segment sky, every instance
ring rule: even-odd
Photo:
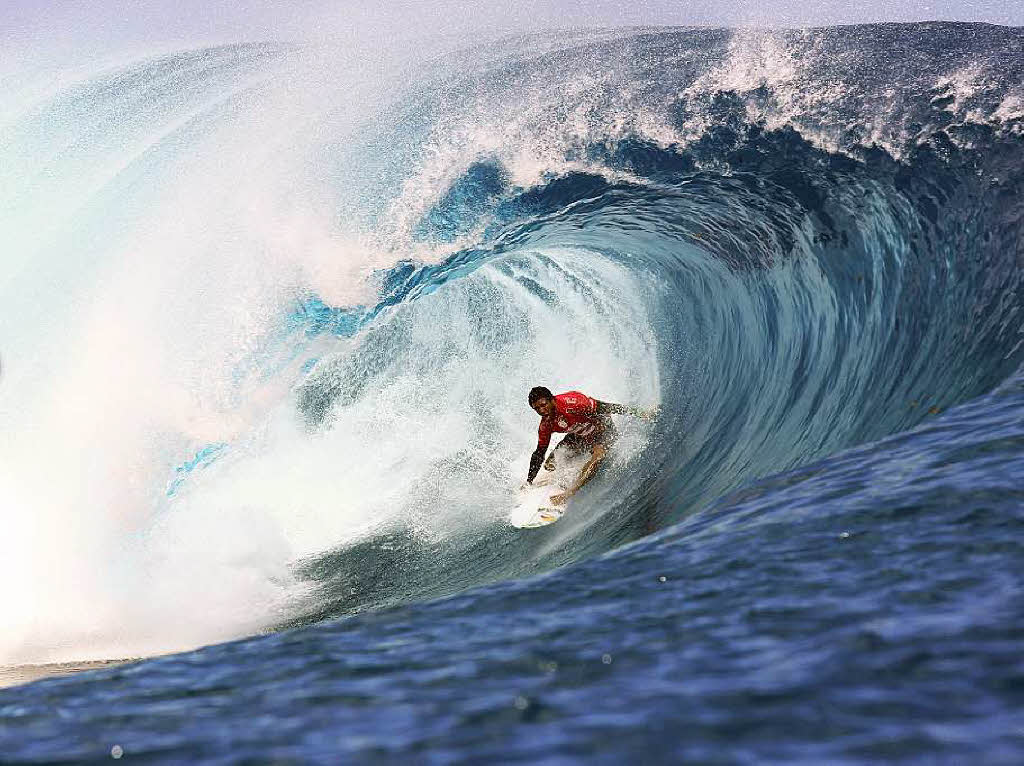
[[[1024,25],[1024,0],[631,0],[527,0],[523,2],[496,3],[485,0],[396,0],[371,4],[361,0],[51,0],[0,0],[0,57],[15,51],[25,54],[40,47],[57,48],[196,45],[243,40],[329,38],[367,29],[399,39],[422,30],[453,36],[484,33],[498,35],[540,29],[588,26],[655,25],[734,25],[803,26],[880,21],[950,20],[979,21],[1008,25]]]

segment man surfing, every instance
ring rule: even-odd
[[[527,483],[532,484],[542,464],[546,470],[554,470],[554,454],[564,449],[563,454],[574,455],[589,452],[590,456],[573,485],[564,493],[553,495],[550,499],[554,505],[562,505],[592,478],[618,435],[609,415],[626,414],[651,420],[657,413],[657,408],[649,410],[599,401],[577,391],[570,391],[556,396],[546,387],[539,386],[531,389],[528,396],[528,403],[541,417],[538,434],[538,445],[531,458]],[[545,461],[545,456],[554,432],[567,433]]]

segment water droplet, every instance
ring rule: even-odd
[[[124,752],[123,748],[120,745],[116,744],[111,747],[110,754],[113,759],[119,759],[123,756]]]
[[[611,655],[606,653],[607,654],[603,654],[601,660],[603,664],[608,665],[612,663],[613,659]]]

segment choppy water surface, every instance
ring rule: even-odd
[[[0,691],[0,752],[12,763],[143,756],[153,761],[540,760],[544,759],[828,762],[911,761],[1018,763],[1024,755],[1024,542],[1024,347],[1022,333],[1023,34],[1016,28],[928,23],[766,33],[719,30],[631,31],[481,48],[398,77],[358,120],[314,53],[265,45],[204,50],[129,65],[21,104],[0,128],[0,147],[16,172],[3,223],[26,253],[6,294],[21,323],[6,377],[26,405],[8,413],[2,500],[16,518],[6,561],[32,588],[7,600],[6,665],[179,653]],[[524,393],[535,383],[663,408],[653,426],[626,422],[616,458],[555,526],[522,533],[505,523],[536,434]],[[39,308],[55,277],[68,299]],[[68,358],[57,341],[67,336],[83,351]]]

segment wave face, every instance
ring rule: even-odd
[[[34,583],[7,599],[2,654],[7,663],[120,657],[168,651],[460,592],[481,584],[479,608],[503,612],[521,587],[507,581],[583,560],[590,577],[609,580],[660,548],[756,482],[810,464],[843,466],[839,452],[909,431],[955,406],[1012,386],[1022,364],[1024,60],[1019,29],[925,23],[779,32],[631,30],[521,39],[381,73],[367,86],[364,70],[335,68],[323,51],[267,44],[205,49],[126,65],[54,90],[23,83],[0,122],[0,233],[12,246],[2,295],[7,307],[2,504],[13,525],[5,544],[3,581]],[[505,523],[537,435],[525,392],[537,384],[663,409],[655,425],[621,421],[622,442],[604,477],[590,484],[561,523],[525,536]],[[762,511],[787,498],[785,486],[759,495]],[[800,506],[813,513],[827,487]],[[881,508],[897,491],[876,487]],[[601,557],[657,531],[660,536]]]
[[[353,548],[341,547],[304,570],[321,582],[319,616],[440,593],[593,555],[685,518],[746,483],[915,426],[928,416],[993,389],[1021,364],[1018,170],[1021,126],[1013,72],[992,72],[950,27],[849,29],[782,37],[699,32],[638,35],[503,64],[405,100],[359,155],[375,157],[401,185],[376,220],[423,248],[455,251],[435,266],[400,266],[382,274],[384,298],[350,349],[318,365],[298,387],[298,408],[314,431],[406,435],[405,444],[380,437],[389,465],[403,466],[385,479],[400,508],[381,511],[382,486],[365,515],[390,520]],[[652,432],[635,429],[608,482],[589,491],[581,517],[529,542],[495,529],[533,441],[522,393],[537,383],[588,391],[603,399],[662,404],[664,416]],[[411,179],[386,164],[411,131],[426,147]],[[919,49],[949,35],[960,41],[962,60],[935,61]],[[898,95],[876,92],[875,56],[887,61],[894,81],[911,82]],[[363,436],[344,453],[358,454]]]

